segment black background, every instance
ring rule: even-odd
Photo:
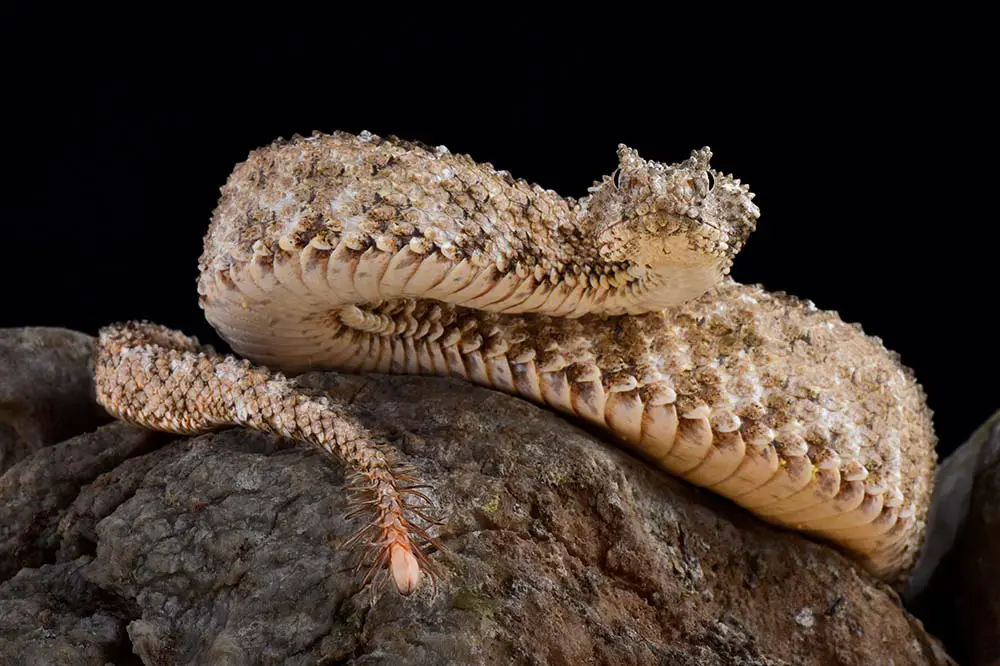
[[[592,181],[614,169],[616,144],[626,142],[648,158],[672,163],[707,143],[715,153],[713,165],[750,183],[762,212],[759,227],[734,266],[734,278],[805,297],[876,334],[913,369],[929,394],[943,453],[957,445],[998,406],[995,378],[1000,368],[994,341],[996,227],[994,174],[980,159],[991,155],[987,97],[995,86],[982,70],[987,48],[964,26],[946,25],[940,16],[783,16],[790,27],[768,37],[736,16],[728,33],[718,33],[722,15],[659,22],[642,15],[626,26],[604,24],[601,15],[582,25],[479,19],[457,28],[430,21],[426,26],[373,5],[364,19],[280,15],[277,5],[252,28],[206,24],[202,15],[131,17],[124,27],[104,17],[4,10],[5,134],[0,326],[60,325],[92,333],[110,321],[141,317],[182,329],[223,348],[198,310],[195,279],[202,238],[222,183],[251,149],[300,132],[364,129],[447,146],[569,196],[582,196]]]

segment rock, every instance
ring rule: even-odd
[[[92,374],[90,368],[93,338],[85,334],[61,328],[29,327],[0,329],[0,473],[42,447],[59,441],[108,421],[109,417],[95,404]]]
[[[140,664],[132,654],[123,619],[114,609],[121,602],[110,597],[80,575],[80,567],[91,559],[83,556],[78,560],[24,570],[0,587],[0,663],[24,666],[69,666],[79,664]]]
[[[35,567],[52,560],[59,549],[69,547],[58,527],[71,505],[80,506],[81,489],[132,456],[151,449],[156,441],[164,441],[163,435],[142,430],[123,423],[112,423],[95,432],[80,435],[65,442],[44,448],[10,468],[0,479],[0,580],[7,579],[24,567]],[[64,529],[73,532],[85,531],[85,518],[72,520]],[[115,487],[119,492],[128,492],[128,487],[116,482]],[[111,481],[105,476],[104,483]]]
[[[969,512],[974,479],[987,461],[998,455],[1000,440],[990,438],[990,434],[1000,422],[1000,411],[997,411],[963,444],[941,462],[935,475],[934,492],[929,510],[925,541],[921,554],[909,578],[903,597],[912,601],[923,592],[942,559],[952,548],[956,538]]]
[[[68,575],[57,567],[72,564],[80,588],[99,596],[104,617],[112,617],[145,664],[223,663],[468,664],[488,663],[609,664],[950,664],[935,640],[903,609],[896,594],[830,548],[766,525],[723,499],[667,476],[554,414],[517,399],[448,379],[310,374],[299,379],[301,385],[324,389],[402,450],[432,490],[443,524],[433,530],[448,550],[433,554],[441,579],[402,599],[389,587],[375,597],[351,572],[358,553],[341,547],[363,520],[345,520],[349,502],[342,468],[306,448],[267,435],[236,429],[181,440],[151,451],[138,430],[122,423],[65,443],[61,456],[100,458],[103,443],[117,458],[139,454],[114,465],[44,519],[47,526],[60,516],[55,536],[43,544],[21,538],[24,548],[43,548],[48,566],[26,570],[0,586],[0,604],[18,603],[33,609],[49,608],[45,590],[24,585],[34,577]],[[97,602],[84,595],[65,601],[64,616],[46,636],[22,635],[4,623],[1,637],[39,655],[75,630]],[[119,648],[118,635],[103,626],[79,640],[95,649],[63,663],[102,664]],[[17,480],[30,490],[7,498],[15,514],[37,499],[31,476]]]
[[[920,610],[962,664],[992,666],[1000,665],[1000,412],[996,412],[976,433],[945,462],[946,469],[956,477],[945,489],[958,488],[962,490],[943,495],[940,501],[954,503],[947,532],[955,533],[952,547],[940,561],[924,590],[916,598],[913,605]]]

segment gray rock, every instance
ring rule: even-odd
[[[59,564],[74,562],[80,579],[103,597],[107,615],[116,619],[145,664],[341,663],[362,664],[598,663],[603,664],[937,664],[950,662],[933,638],[902,608],[898,596],[830,548],[768,526],[723,499],[670,478],[555,415],[523,401],[447,379],[311,375],[300,378],[303,385],[326,390],[399,448],[428,483],[444,524],[434,530],[448,550],[433,554],[441,579],[402,599],[390,587],[374,597],[352,572],[358,553],[342,547],[363,519],[345,520],[348,503],[343,470],[310,450],[267,435],[237,429],[174,441],[154,451],[135,443],[135,454],[87,484],[59,514],[56,549],[47,541],[45,553]],[[99,456],[100,440],[125,456],[130,427],[123,424],[65,443],[75,456]],[[22,493],[10,501],[22,512],[38,493],[34,478],[21,476]],[[11,598],[10,586],[24,576],[41,575],[51,567],[41,567],[0,585],[0,601]],[[18,636],[21,648],[43,650],[46,644]],[[70,603],[71,617],[85,617],[85,611]],[[115,633],[102,644],[113,650]]]
[[[79,505],[81,489],[132,456],[151,449],[157,441],[163,442],[165,437],[122,423],[112,423],[95,432],[80,435],[65,442],[44,448],[7,470],[0,478],[0,580],[5,580],[25,567],[35,567],[52,560],[60,548],[69,549],[69,544],[60,533],[59,524],[73,504]],[[86,519],[75,519],[64,529],[73,532],[86,531]],[[120,492],[127,492],[127,488],[115,483]]]
[[[958,506],[951,509],[960,518],[952,520],[948,530],[955,532],[952,547],[941,560],[925,588],[913,604],[949,645],[957,659],[963,664],[989,666],[1000,664],[1000,412],[996,412],[971,439],[946,461],[946,465],[957,455],[952,469],[959,478],[951,487],[963,488],[951,501]],[[950,499],[945,495],[940,501],[945,502]]]
[[[93,338],[85,334],[61,328],[29,327],[0,329],[0,473],[42,447],[59,441],[108,421],[108,416],[95,404],[92,376],[90,368]]]
[[[133,656],[126,632],[121,600],[112,599],[98,588],[81,577],[79,569],[91,559],[82,556],[79,560],[24,570],[0,586],[0,663],[21,666],[63,666],[116,664],[121,665],[142,663]]]
[[[979,471],[1000,455],[1000,440],[990,437],[991,432],[1000,424],[1000,411],[996,411],[969,439],[942,461],[935,476],[934,492],[928,514],[927,532],[921,554],[909,578],[903,597],[909,600],[916,599],[924,590],[944,556],[951,550],[969,512],[974,479]]]

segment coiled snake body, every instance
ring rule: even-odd
[[[152,324],[133,322],[108,326],[100,332],[96,368],[98,399],[113,415],[150,427],[188,434],[237,423],[299,439],[341,456],[353,467],[374,517],[356,536],[369,544],[371,575],[388,570],[399,592],[410,593],[431,563],[413,539],[427,536],[413,521],[422,492],[406,483],[412,477],[337,404],[296,390],[283,374],[322,368],[342,371],[449,375],[524,397],[601,426],[654,465],[734,500],[767,521],[817,536],[840,547],[873,573],[893,581],[906,574],[921,544],[935,461],[931,413],[911,372],[878,340],[805,301],[729,280],[730,263],[756,225],[758,212],[747,186],[710,168],[707,147],[676,166],[646,161],[630,148],[619,147],[619,168],[576,201],[445,150],[372,135],[337,133],[282,141],[251,153],[226,183],[206,237],[198,287],[207,320],[245,361],[200,347],[195,339]]]

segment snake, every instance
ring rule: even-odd
[[[351,415],[349,406],[297,387],[293,377],[307,371],[448,376],[511,394],[593,426],[651,466],[729,499],[768,523],[829,543],[877,578],[899,582],[912,567],[923,540],[936,460],[932,413],[915,375],[881,339],[802,298],[734,281],[730,267],[757,225],[760,213],[748,185],[711,167],[712,151],[705,146],[674,165],[652,161],[619,144],[617,167],[578,198],[566,197],[447,148],[373,134],[338,132],[279,139],[252,152],[232,170],[211,217],[198,266],[197,292],[204,316],[233,352],[225,355],[176,330],[145,321],[118,322],[100,329],[94,361],[97,399],[111,415],[148,428],[190,434],[238,425],[298,440],[339,458],[350,468],[358,511],[371,515],[349,543],[365,545],[366,581],[391,579],[400,595],[411,594],[427,573],[435,577],[427,506],[433,503],[433,486]]]

